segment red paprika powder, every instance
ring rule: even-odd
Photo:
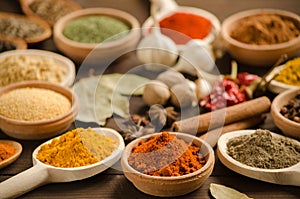
[[[175,13],[163,19],[159,22],[161,28],[161,32],[167,36],[169,36],[175,43],[179,44],[183,44],[187,43],[190,39],[202,39],[206,37],[210,32],[212,27],[212,25],[211,21],[206,18],[196,14],[175,12],[177,13]]]

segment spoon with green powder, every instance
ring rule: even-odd
[[[46,164],[37,159],[37,155],[42,146],[51,143],[53,139],[46,142],[41,145],[35,149],[32,155],[33,163],[33,167],[26,170],[17,175],[12,177],[7,180],[0,183],[0,196],[4,198],[15,198],[32,190],[38,187],[49,183],[64,182],[69,182],[73,181],[80,180],[93,176],[105,170],[110,167],[117,162],[120,158],[123,150],[125,146],[122,136],[116,131],[112,129],[106,128],[92,128],[96,131],[101,135],[107,136],[116,143],[115,148],[111,155],[102,160],[95,163],[84,166],[80,166],[76,167],[68,168],[57,167]]]
[[[282,185],[291,185],[300,186],[300,142],[291,138],[286,137],[266,130],[259,129],[257,130],[242,130],[230,132],[223,135],[219,138],[218,143],[217,153],[220,160],[226,167],[240,174],[259,180]],[[233,147],[238,150],[236,152],[232,151]],[[247,158],[243,157],[243,161],[240,156],[248,156]],[[268,149],[272,148],[272,152]],[[254,166],[249,166],[251,164]]]

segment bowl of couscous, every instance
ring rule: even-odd
[[[26,140],[36,140],[50,138],[66,131],[72,124],[76,115],[77,115],[79,108],[79,103],[76,94],[70,89],[62,86],[58,84],[41,81],[23,81],[25,82],[16,83],[6,86],[0,89],[0,127],[3,132],[9,136],[14,138]]]

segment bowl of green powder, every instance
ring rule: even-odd
[[[141,33],[140,30],[140,25],[137,19],[129,13],[119,10],[108,8],[89,8],[76,11],[66,15],[60,19],[55,23],[53,31],[54,33],[54,41],[56,46],[60,51],[73,60],[78,63],[82,63],[84,61],[99,63],[108,63],[113,61],[121,55],[134,49],[139,41]]]

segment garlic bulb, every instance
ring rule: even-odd
[[[171,94],[170,101],[173,105],[180,108],[193,107],[197,105],[198,103],[197,97],[195,92],[188,81],[182,83],[176,84],[169,90],[171,90]]]
[[[156,80],[151,80],[145,85],[143,95],[143,99],[146,104],[150,106],[154,105],[155,104],[165,105],[168,101],[170,97],[170,91],[167,85],[160,81]]]
[[[168,66],[166,67],[172,66],[174,65],[177,59],[178,55],[178,50],[176,45],[170,38],[166,36],[161,33],[159,28],[152,28],[152,29],[151,33],[143,38],[138,45],[136,53],[137,57],[141,62],[146,64],[145,67],[149,70],[157,71],[162,69],[162,68]]]
[[[195,90],[198,101],[199,100],[206,96],[210,93],[212,89],[212,85],[206,80],[202,78],[198,78],[195,82],[196,88]]]
[[[158,80],[164,83],[170,88],[176,84],[185,82],[186,80],[184,76],[181,73],[171,69],[168,70],[159,74],[156,78],[156,80]]]
[[[190,40],[186,45],[182,51],[180,55],[180,58],[178,62],[173,68],[178,71],[187,73],[191,75],[197,75],[197,71],[200,70],[208,72],[213,70],[215,66],[215,59],[211,46],[199,40],[200,41]]]

